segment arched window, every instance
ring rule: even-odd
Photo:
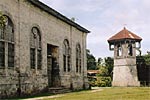
[[[37,66],[37,69],[41,69],[42,63],[42,54],[41,50],[42,52],[41,43],[41,34],[38,28],[37,27],[33,27],[31,31],[30,42],[30,65],[32,69],[35,69]]]
[[[77,74],[79,71],[81,74],[81,49],[80,44],[77,44],[76,47],[76,70]]]
[[[8,66],[9,67],[14,67],[14,55],[15,57],[14,50],[14,27],[13,23],[9,17],[8,16],[4,16],[5,20],[5,24],[4,26],[0,28],[0,67]]]
[[[122,48],[120,44],[118,45],[117,46],[117,56],[121,56],[122,54]]]
[[[133,51],[132,44],[129,44],[128,47],[128,55],[131,56],[133,55]]]
[[[71,63],[70,65],[71,60],[70,62],[71,58],[70,51],[69,42],[66,38],[63,43],[63,62],[64,72],[68,72],[66,71],[70,72],[71,68],[70,69]]]

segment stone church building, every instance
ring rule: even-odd
[[[41,92],[49,88],[54,87],[61,87],[75,89],[79,89],[88,88],[86,54],[86,38],[89,31],[83,27],[76,23],[72,21],[58,12],[37,0],[0,0],[0,10],[5,18],[6,18],[5,27],[0,29],[0,98],[8,96],[14,96],[18,94],[33,94]]]

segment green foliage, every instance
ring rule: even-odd
[[[5,15],[4,17],[0,11],[0,28],[4,27],[5,25],[6,20]]]
[[[102,58],[98,58],[98,59],[97,63],[95,58],[92,54],[91,55],[89,50],[87,50],[87,51],[87,66],[88,70],[95,70],[99,68],[100,71],[101,72],[96,75],[98,76],[92,77],[89,78],[89,82],[91,86],[107,87],[111,86],[111,81],[113,66],[113,58],[109,57],[105,58],[105,63],[103,63],[103,59]]]
[[[111,77],[98,77],[95,83],[96,86],[101,87],[110,87],[111,85]]]
[[[110,67],[102,66],[100,68],[100,72],[101,73],[97,74],[97,81],[95,82],[96,86],[101,87],[110,87],[111,85],[112,77],[112,75],[113,74],[109,73],[109,69],[108,68]]]
[[[150,65],[150,55],[148,54],[143,56],[145,61],[146,65]]]
[[[91,77],[89,80],[89,82],[90,86],[95,87],[96,85],[96,79]]]
[[[108,68],[105,66],[101,66],[100,69],[100,73],[96,75],[99,76],[105,76],[103,77],[108,76],[109,76]]]
[[[113,65],[114,67],[113,62],[113,58],[109,57],[105,57],[107,58],[104,58],[105,62],[104,64],[100,66],[99,71],[100,69],[100,73],[97,74],[97,81],[95,82],[96,86],[103,87],[110,87],[111,85],[112,77]]]
[[[108,76],[111,76],[112,78],[112,74],[114,63],[114,59],[110,57],[106,57],[105,60],[105,64],[106,68],[108,71]]]
[[[98,58],[97,65],[97,66],[101,66],[102,64],[103,59],[102,58]]]
[[[90,55],[90,50],[87,49],[87,69],[90,70],[96,70],[97,69],[96,65],[96,61],[95,57],[91,54]]]
[[[138,56],[136,57],[137,63],[137,64],[141,64],[140,63],[144,64],[148,66],[150,66],[150,54],[147,54],[142,56]]]
[[[97,75],[99,76],[109,77],[108,76],[112,77],[113,66],[114,66],[113,58],[109,57],[107,57],[106,56],[104,65],[101,66],[99,70],[100,70],[100,73]]]

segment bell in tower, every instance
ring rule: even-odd
[[[141,46],[140,41],[141,43],[142,38],[141,38],[135,34],[129,31],[124,27],[124,29],[110,38],[108,40],[109,45],[109,49],[114,51],[114,63],[113,74],[113,78],[112,85],[115,86],[140,86],[140,81],[139,83],[137,74],[136,59],[136,51],[140,51]]]

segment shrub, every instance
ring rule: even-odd
[[[111,77],[97,77],[97,80],[95,81],[95,85],[99,87],[110,87],[111,85]]]

